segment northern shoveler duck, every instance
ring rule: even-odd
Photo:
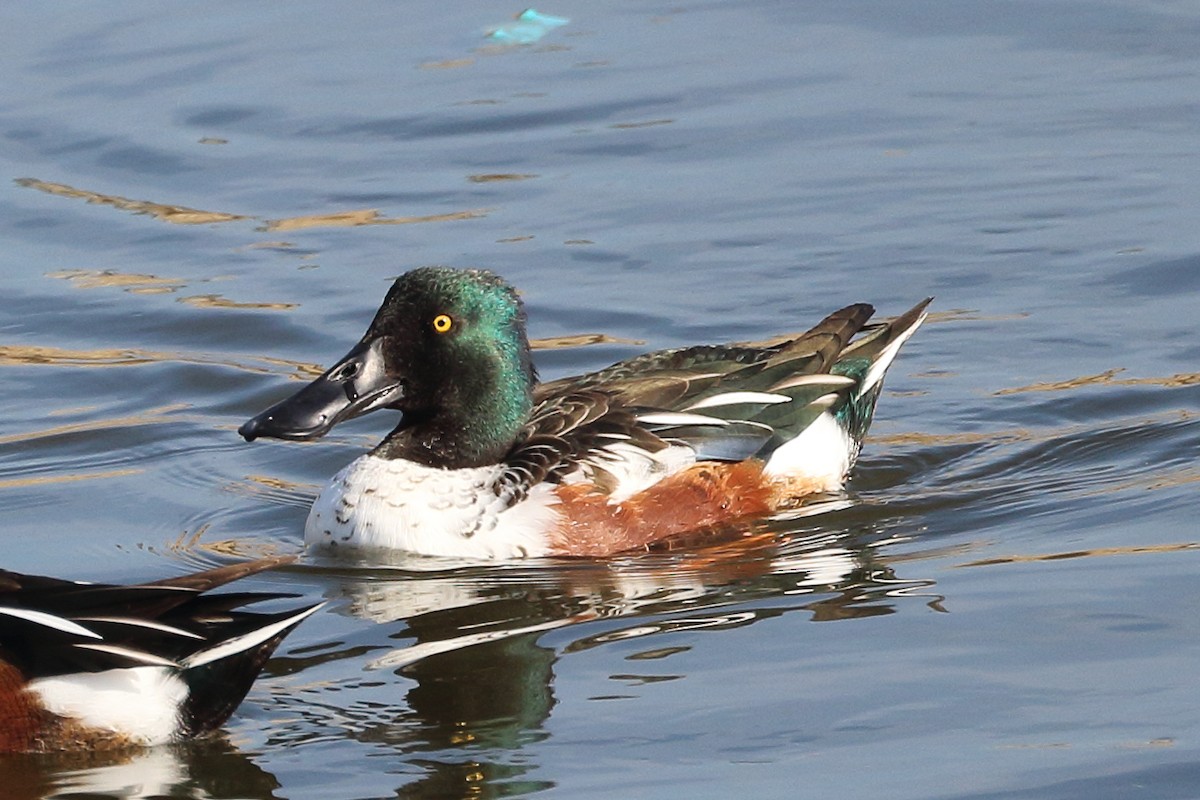
[[[305,541],[311,546],[396,549],[431,555],[482,558],[537,556],[598,556],[639,549],[671,537],[786,508],[807,495],[841,489],[870,423],[885,371],[924,318],[928,299],[889,323],[867,325],[873,306],[856,303],[833,313],[806,333],[768,343],[697,346],[645,354],[592,373],[539,384],[532,363],[522,304],[513,288],[491,272],[426,266],[398,277],[359,344],[318,379],[244,424],[238,431],[248,441],[260,436],[297,440],[320,438],[339,422],[386,407],[402,411],[400,423],[377,447],[340,471],[317,497],[306,522]]]
[[[284,637],[320,604],[273,614],[238,610],[249,603],[292,595],[247,592],[208,594],[209,590],[292,559],[281,557],[246,562],[144,584],[130,585],[90,584],[0,570],[0,753],[53,751],[155,745],[197,736],[220,726],[241,702],[263,665]]]

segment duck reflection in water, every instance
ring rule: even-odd
[[[0,795],[6,800],[41,800],[45,798],[118,798],[122,800],[150,800],[163,797],[204,799],[230,797],[228,787],[237,787],[238,797],[275,799],[279,781],[234,747],[222,732],[186,745],[103,751],[69,751],[46,754],[0,754]]]
[[[747,625],[794,611],[807,612],[814,621],[832,621],[890,614],[903,597],[936,605],[941,599],[925,594],[930,582],[900,579],[880,557],[877,546],[890,540],[877,534],[833,535],[814,527],[802,535],[781,538],[779,526],[797,530],[797,520],[769,522],[732,542],[676,553],[653,554],[624,560],[547,562],[484,567],[439,560],[400,557],[392,569],[364,564],[360,571],[336,561],[340,581],[330,598],[340,611],[380,624],[339,644],[344,658],[358,658],[366,650],[368,674],[389,671],[407,686],[404,705],[395,705],[395,685],[378,690],[393,702],[338,709],[335,724],[362,741],[398,749],[413,780],[397,789],[403,797],[501,797],[548,788],[524,747],[547,736],[545,725],[556,703],[554,664],[568,655],[644,636],[656,641],[646,649],[662,650],[700,633]],[[797,602],[780,604],[785,595]]]

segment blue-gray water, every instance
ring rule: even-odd
[[[894,365],[844,510],[768,525],[770,534],[742,547],[591,563],[456,568],[406,560],[381,568],[314,561],[246,583],[333,601],[288,640],[220,738],[120,759],[2,759],[0,793],[13,798],[52,796],[233,798],[572,797],[1192,798],[1200,794],[1198,451],[1200,447],[1200,7],[1172,0],[635,3],[559,0],[538,10],[571,19],[533,46],[490,49],[482,34],[522,8],[482,2],[8,4],[0,30],[0,566],[95,580],[149,579],[264,551],[298,551],[307,504],[319,483],[390,427],[386,414],[365,418],[317,444],[242,443],[236,425],[292,389],[311,364],[328,364],[359,337],[393,275],[423,263],[493,267],[523,289],[535,338],[591,333],[644,342],[539,351],[544,377],[578,372],[647,349],[800,330],[840,304],[869,300],[886,316],[932,293],[935,313]]]

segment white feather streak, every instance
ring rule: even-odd
[[[853,384],[854,380],[849,377],[823,373],[821,374],[807,374],[789,377],[784,379],[770,387],[772,391],[777,391],[811,385],[823,385],[835,388],[848,386]]]
[[[636,419],[640,423],[652,425],[682,426],[695,425],[724,426],[729,425],[728,421],[704,415],[675,412],[653,412],[645,414],[638,415]]]
[[[74,635],[95,639],[102,639],[102,636],[70,620],[47,613],[33,610],[4,607],[0,607],[0,614],[22,619],[37,624]]]
[[[95,644],[80,643],[73,646],[77,648],[108,653],[137,661],[149,666],[168,667],[175,668],[179,665],[171,660],[143,651],[118,645],[101,643]]]
[[[835,393],[830,393],[817,398],[809,403],[808,406],[819,407],[825,409],[832,407],[841,397]]]
[[[881,380],[902,346],[915,332],[927,317],[927,313],[922,313],[918,319],[906,330],[902,332],[884,348],[868,370],[858,391],[859,395],[865,394]]]
[[[86,622],[100,622],[148,629],[192,639],[204,639],[199,635],[177,627],[154,621],[129,618],[125,617],[99,616],[79,617],[75,619]]]
[[[219,644],[193,654],[181,662],[183,667],[189,669],[201,666],[253,648],[272,638],[320,609],[325,604],[318,604],[289,617],[246,634],[226,640]]]
[[[749,403],[760,403],[771,404],[791,402],[791,398],[785,395],[762,392],[746,391],[734,391],[714,395],[687,406],[685,410],[690,411],[706,408]]]

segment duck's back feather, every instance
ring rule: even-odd
[[[541,482],[589,483],[594,491],[618,499],[632,495],[631,485],[643,488],[699,461],[736,462],[755,457],[774,474],[815,469],[825,483],[837,483],[850,468],[869,420],[883,375],[899,348],[923,320],[928,299],[893,321],[866,327],[874,308],[856,303],[833,313],[805,333],[758,346],[751,344],[691,347],[646,354],[591,373],[541,384],[534,390],[535,410],[505,460],[503,490],[514,504],[524,498],[529,487]],[[812,449],[819,459],[797,457],[800,449]],[[797,442],[785,455],[780,449]],[[853,340],[864,329],[868,335]]]

